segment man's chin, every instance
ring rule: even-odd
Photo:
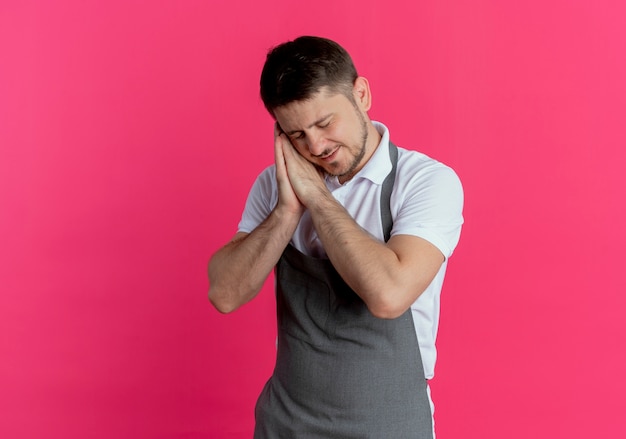
[[[326,167],[318,166],[318,170],[319,169],[326,175],[334,177],[341,177],[347,174],[337,167],[330,166]]]

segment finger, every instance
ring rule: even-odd
[[[285,163],[285,159],[283,151],[283,144],[280,133],[275,138],[274,152],[275,158],[275,164],[278,172],[285,172],[286,167]],[[275,133],[276,135],[276,130]]]
[[[297,151],[293,145],[288,137],[284,133],[280,136],[284,139],[282,145],[283,153],[286,163],[292,162],[293,160],[304,159]]]
[[[290,143],[291,142],[283,141],[282,144],[282,155],[287,173],[291,179],[295,175],[300,172],[301,172],[302,164],[299,160],[301,157]]]

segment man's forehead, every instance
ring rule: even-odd
[[[289,130],[300,130],[305,128],[309,128],[329,118],[339,110],[342,98],[348,100],[343,94],[321,91],[306,99],[295,101],[275,109],[274,114],[277,120],[286,132]]]

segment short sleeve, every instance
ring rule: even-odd
[[[447,258],[451,256],[459,240],[463,219],[462,213],[464,201],[463,189],[459,178],[453,170],[441,163],[428,159],[429,161],[415,166],[416,171],[407,173],[397,183],[397,187],[393,190],[398,191],[400,199],[396,205],[398,209],[395,216],[392,235],[405,234],[421,237],[436,246],[443,254]]]
[[[249,233],[261,224],[269,215],[277,202],[277,193],[275,181],[275,166],[272,165],[267,168],[257,177],[249,193],[241,219],[238,226],[238,231]]]

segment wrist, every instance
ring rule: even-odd
[[[270,214],[279,225],[294,229],[295,230],[304,211],[304,207],[294,208],[282,205],[279,203]]]
[[[313,193],[309,196],[304,204],[306,205],[307,209],[311,211],[312,214],[317,213],[322,213],[327,212],[331,209],[338,208],[344,209],[341,205],[327,189],[324,187],[317,190],[313,195]]]

